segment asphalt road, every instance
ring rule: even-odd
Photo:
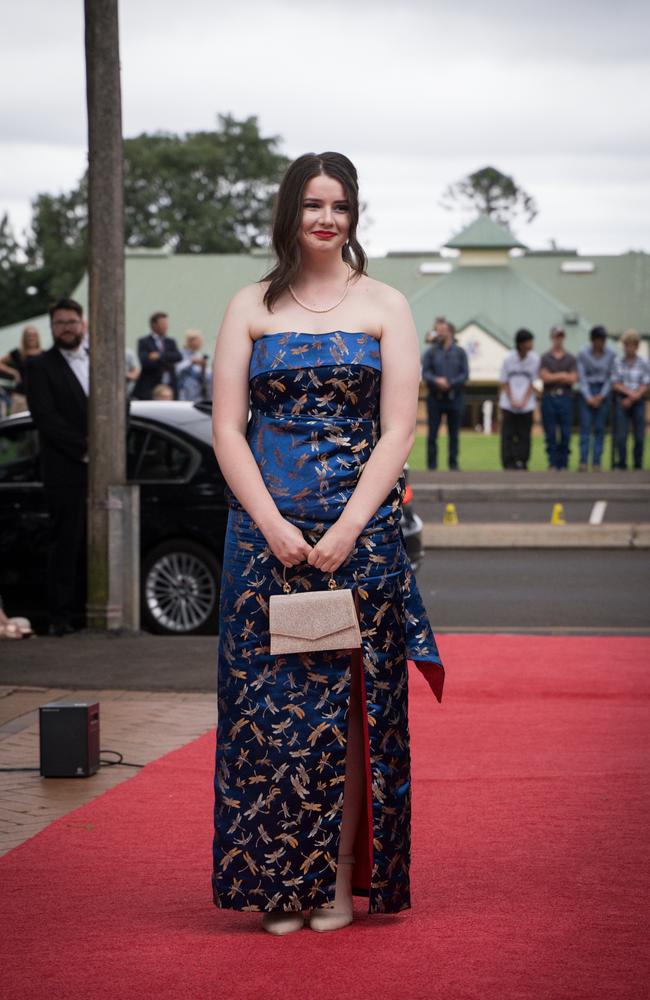
[[[436,632],[454,631],[628,634],[650,634],[650,560],[646,551],[550,550],[448,550],[427,552],[417,580]],[[107,689],[215,691],[217,636],[170,638],[142,634],[135,636],[113,636],[78,633],[63,639],[40,637],[21,642],[0,643],[0,685],[17,685],[97,691]]]
[[[428,550],[418,574],[418,583],[434,629],[495,631],[510,630],[583,630],[588,631],[650,630],[650,559],[647,551],[607,550],[588,549],[520,550]]]
[[[549,523],[554,505],[554,500],[520,500],[515,497],[506,501],[488,499],[480,500],[459,500],[454,504],[460,523]],[[650,504],[643,500],[632,501],[618,500],[600,501],[566,500],[559,492],[555,502],[563,503],[564,516],[568,524],[588,524],[593,513],[598,519],[597,523],[608,524],[619,523],[634,524],[650,522]],[[430,499],[425,495],[418,494],[415,504],[416,511],[424,522],[442,523],[446,505],[443,501]]]

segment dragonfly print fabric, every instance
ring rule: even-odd
[[[402,475],[362,532],[352,552],[334,575],[338,585],[355,590],[362,637],[362,649],[270,656],[267,612],[270,595],[283,592],[283,566],[272,554],[262,533],[231,492],[222,577],[218,661],[218,697],[212,889],[215,906],[240,910],[305,910],[333,905],[344,790],[349,689],[353,670],[360,670],[367,796],[354,847],[353,892],[368,897],[368,912],[397,912],[410,907],[409,875],[411,802],[407,659],[414,660],[440,702],[445,672],[406,553],[399,525],[405,483]],[[266,334],[254,343],[250,366],[251,413],[246,437],[267,487],[282,515],[297,526],[312,546],[338,518],[378,440],[381,357],[379,341],[364,333],[337,331],[322,335],[294,332]],[[306,562],[285,571],[293,590],[301,592],[325,588],[328,576]]]

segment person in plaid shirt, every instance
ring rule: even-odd
[[[621,339],[624,349],[623,358],[617,358],[614,364],[612,379],[615,396],[615,423],[614,427],[616,454],[615,468],[627,469],[627,440],[629,425],[632,425],[634,441],[633,452],[634,469],[642,469],[645,432],[645,394],[650,381],[650,364],[637,355],[640,339],[639,334],[634,330],[628,330]]]

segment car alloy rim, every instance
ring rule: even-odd
[[[199,627],[205,623],[214,605],[215,595],[215,582],[205,563],[197,556],[185,552],[167,553],[155,561],[146,578],[145,593],[148,610],[158,624],[170,631],[186,632]]]

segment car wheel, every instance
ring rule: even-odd
[[[161,543],[149,552],[143,560],[141,583],[142,607],[142,625],[148,630],[160,634],[181,635],[218,633],[218,613],[221,566],[217,557],[201,545],[186,539],[178,539]]]

